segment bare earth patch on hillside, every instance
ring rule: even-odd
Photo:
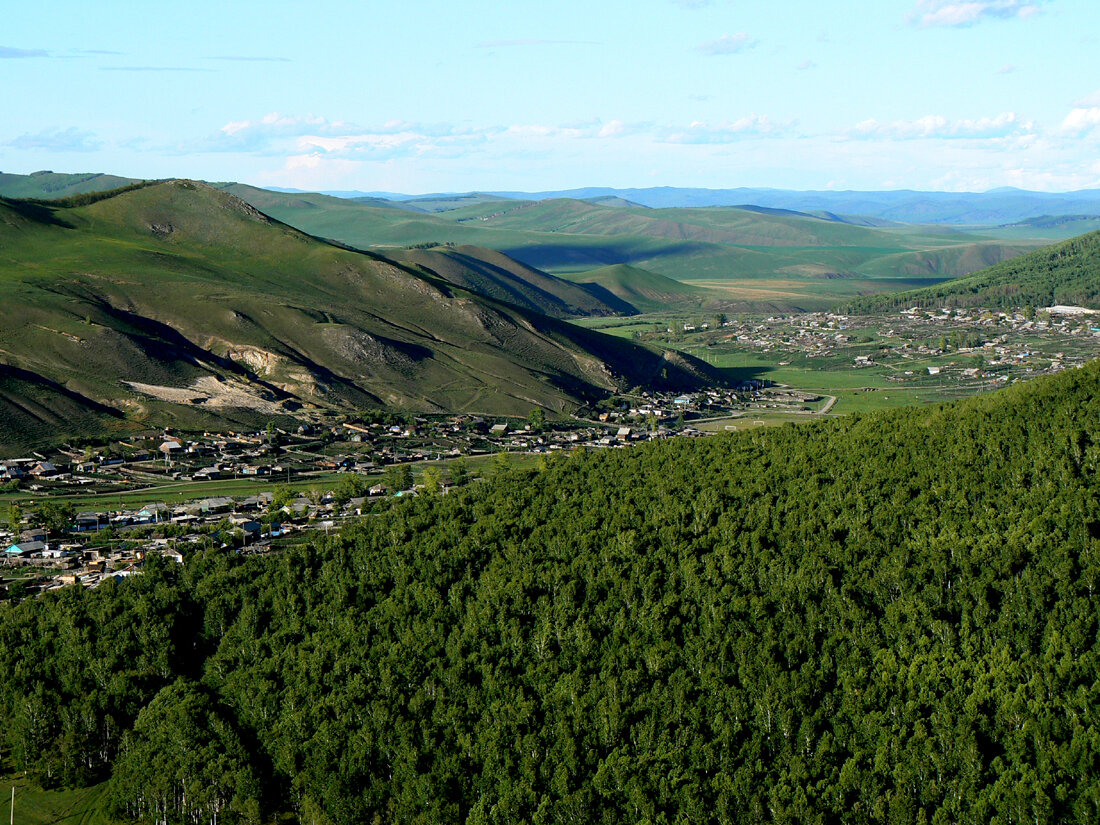
[[[137,391],[163,401],[215,408],[233,407],[250,409],[269,414],[276,414],[285,412],[279,404],[259,397],[244,385],[236,382],[224,382],[213,376],[205,376],[198,379],[188,388],[176,388],[129,381],[123,382]]]

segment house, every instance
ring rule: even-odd
[[[137,520],[143,522],[155,521],[156,522],[167,520],[169,515],[169,509],[166,503],[160,502],[148,504],[134,514]]]
[[[29,469],[29,474],[38,477],[50,477],[58,475],[59,472],[55,465],[47,461],[38,461]]]
[[[41,553],[48,549],[48,545],[43,541],[22,541],[23,540],[6,548],[5,554],[8,558],[29,556],[35,553]]]
[[[198,501],[199,509],[205,513],[212,513],[227,512],[232,509],[234,503],[232,498],[224,497],[215,497]]]
[[[250,541],[254,541],[262,536],[263,526],[260,522],[253,520],[242,522],[239,526],[245,533],[246,539]]]
[[[0,463],[0,479],[5,480],[12,480],[20,478],[25,475],[24,471],[15,463]]]
[[[83,512],[77,514],[74,521],[75,530],[79,532],[83,531],[98,530],[101,522],[102,516],[98,513],[89,511]]]
[[[507,424],[493,424],[489,430],[490,434],[495,435],[502,435],[506,433],[507,429]]]

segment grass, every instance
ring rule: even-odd
[[[733,208],[653,209],[600,205],[578,200],[482,202],[434,214],[405,213],[318,195],[289,195],[235,185],[230,189],[274,216],[308,232],[363,248],[384,248],[434,241],[476,245],[502,250],[522,262],[564,276],[583,278],[586,271],[624,263],[713,292],[716,299],[787,308],[817,309],[857,295],[914,287],[962,274],[1025,249],[1032,243],[1017,236],[1003,240],[956,230],[935,232],[919,226],[872,228],[796,215],[780,215]]]
[[[0,821],[11,819],[11,789],[15,787],[15,822],[19,825],[120,825],[119,821],[106,813],[107,782],[81,789],[43,790],[22,776],[9,774],[0,781]]]

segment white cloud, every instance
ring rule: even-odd
[[[1034,134],[1035,122],[1021,120],[1016,113],[1007,112],[996,116],[973,119],[950,120],[942,115],[929,115],[913,120],[898,120],[884,123],[872,118],[861,122],[847,132],[847,136],[852,138],[905,140],[924,139],[985,139]]]
[[[909,22],[922,27],[962,27],[969,26],[991,19],[1028,18],[1040,12],[1040,4],[1046,0],[966,0],[962,3],[955,0],[918,0],[916,7],[908,16]]]
[[[1097,91],[1078,99],[1073,102],[1073,106],[1079,108],[1083,108],[1100,107],[1100,90]]]
[[[86,152],[95,151],[101,148],[103,144],[92,132],[79,130],[74,126],[66,129],[57,128],[41,131],[35,134],[24,134],[8,142],[7,145],[15,149],[28,150],[41,150],[55,152]]]
[[[747,33],[740,32],[732,35],[724,34],[717,39],[701,43],[696,47],[697,51],[707,55],[722,55],[735,54],[755,47],[758,41],[751,39]]]
[[[686,129],[671,130],[663,137],[663,142],[681,144],[724,144],[750,137],[769,136],[783,133],[793,126],[794,122],[778,123],[772,120],[767,114],[759,115],[753,113],[731,121],[711,124],[701,121],[692,122]]]
[[[1008,74],[1016,71],[1016,66],[1012,64],[1005,64],[998,68],[997,73],[1000,74]]]
[[[323,117],[310,115],[303,117],[272,112],[256,120],[248,119],[228,122],[212,135],[184,147],[185,151],[210,152],[262,153],[269,151],[280,151],[285,148],[288,140],[308,134],[320,135],[345,133],[355,130],[352,125],[342,121],[332,121]]]
[[[1081,107],[1072,109],[1063,121],[1060,128],[1063,133],[1074,136],[1079,136],[1091,131],[1100,125],[1100,106],[1085,108]]]

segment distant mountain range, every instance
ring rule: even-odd
[[[588,187],[531,192],[505,191],[415,195],[382,191],[326,190],[319,194],[411,211],[434,212],[493,201],[569,199],[588,201],[604,206],[667,208],[734,207],[756,206],[851,220],[861,218],[881,222],[949,224],[963,226],[997,226],[1063,216],[1082,218],[1100,218],[1100,188],[1060,193],[1050,193],[1003,187],[983,192],[951,192],[904,190],[861,191],[857,190],[791,190],[745,187],[726,189],[667,187],[643,188]],[[113,188],[136,181],[132,179],[98,173],[67,174],[44,171],[25,175],[0,173],[0,196],[52,198]],[[269,191],[305,194],[304,190],[268,186]]]
[[[416,195],[383,192],[327,191],[322,193],[345,198],[369,198],[401,203],[414,208],[424,203],[462,197],[470,200],[491,198],[521,200],[542,200],[565,198],[598,202],[604,205],[638,205],[650,208],[689,208],[751,205],[810,213],[830,213],[841,216],[856,216],[897,223],[925,223],[967,226],[991,226],[1015,223],[1048,216],[1076,215],[1100,216],[1100,188],[1063,193],[1048,193],[1009,188],[1001,188],[979,193],[966,193],[902,190],[871,191],[789,190],[762,188],[709,189],[672,187],[630,188],[584,187],[575,189],[532,192],[508,191],[479,193]]]
[[[620,190],[595,188],[525,194],[480,192],[413,196],[340,191],[341,198],[319,193],[275,191],[232,182],[213,185],[241,198],[260,211],[313,236],[381,254],[458,286],[534,311],[561,318],[579,314],[631,313],[692,304],[723,304],[725,309],[776,311],[822,309],[859,296],[922,287],[969,274],[1059,240],[1100,227],[1100,189],[1055,195],[1007,189],[977,194],[903,192],[796,192],[768,189],[701,190],[664,188]],[[0,195],[49,198],[82,193],[127,179],[91,174],[0,175]]]

